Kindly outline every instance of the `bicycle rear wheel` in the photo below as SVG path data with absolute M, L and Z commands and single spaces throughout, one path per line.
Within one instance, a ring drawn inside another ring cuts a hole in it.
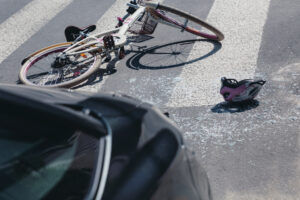
M 77 63 L 78 64 L 67 63 L 56 69 L 51 66 L 55 59 L 58 54 L 59 54 L 72 45 L 64 42 L 60 44 L 54 45 L 36 52 L 24 62 L 20 71 L 19 76 L 21 82 L 27 85 L 41 86 L 46 87 L 60 87 L 69 88 L 74 86 L 84 81 L 85 80 L 98 69 L 101 63 L 101 56 L 98 54 L 89 53 L 79 54 L 70 57 L 73 63 Z
M 203 21 L 197 17 L 177 9 L 166 5 L 160 4 L 159 3 L 156 10 L 152 9 L 151 10 L 150 12 L 154 18 L 158 19 L 160 23 L 166 24 L 180 29 L 183 31 L 186 31 L 198 36 L 213 40 L 220 41 L 224 39 L 224 37 L 223 33 L 216 28 L 206 22 Z

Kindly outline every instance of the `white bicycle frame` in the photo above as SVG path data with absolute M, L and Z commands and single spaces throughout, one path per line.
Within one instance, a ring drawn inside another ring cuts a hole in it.
M 118 28 L 104 32 L 92 35 L 90 35 L 86 38 L 75 43 L 65 50 L 63 52 L 66 56 L 76 55 L 93 51 L 96 51 L 101 49 L 105 46 L 104 45 L 102 37 L 106 35 L 110 35 L 111 34 L 114 38 L 115 45 L 115 49 L 117 49 L 125 45 L 127 41 L 126 33 L 128 32 L 128 31 L 134 24 L 138 19 L 144 15 L 148 8 L 152 9 L 156 9 L 157 8 L 159 3 L 157 2 L 145 2 L 145 6 L 141 5 L 137 5 L 128 3 L 127 5 L 136 9 L 136 10 L 133 14 L 128 16 L 124 21 L 122 26 Z M 166 22 L 166 21 L 159 19 L 154 18 L 149 14 L 150 17 L 157 22 L 171 26 L 175 28 L 180 28 L 174 24 Z M 90 47 L 87 49 L 85 48 Z

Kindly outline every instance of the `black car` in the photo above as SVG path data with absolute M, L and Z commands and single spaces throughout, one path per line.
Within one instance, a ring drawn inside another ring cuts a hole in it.
M 0 84 L 0 200 L 32 199 L 71 200 L 75 199 L 140 200 L 146 199 L 157 200 L 205 200 L 212 199 L 207 175 L 184 142 L 181 133 L 171 121 L 161 112 L 151 105 L 123 95 L 109 94 L 100 94 L 94 95 L 69 91 L 60 89 L 45 89 L 22 86 Z

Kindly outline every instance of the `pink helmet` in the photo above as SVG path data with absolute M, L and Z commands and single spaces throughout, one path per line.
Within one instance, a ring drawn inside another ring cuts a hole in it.
M 253 99 L 255 98 L 266 81 L 262 80 L 257 80 L 255 81 L 251 79 L 245 79 L 238 82 L 237 80 L 233 79 L 227 79 L 226 77 L 222 77 L 221 80 L 222 85 L 220 90 L 220 94 L 223 96 L 225 101 L 234 102 L 239 102 Z

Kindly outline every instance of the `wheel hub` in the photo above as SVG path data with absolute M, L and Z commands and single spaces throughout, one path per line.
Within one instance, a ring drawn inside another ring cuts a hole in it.
M 56 69 L 64 67 L 66 65 L 71 63 L 70 59 L 65 55 L 59 55 L 61 56 L 57 56 L 54 61 L 51 65 L 52 68 Z

